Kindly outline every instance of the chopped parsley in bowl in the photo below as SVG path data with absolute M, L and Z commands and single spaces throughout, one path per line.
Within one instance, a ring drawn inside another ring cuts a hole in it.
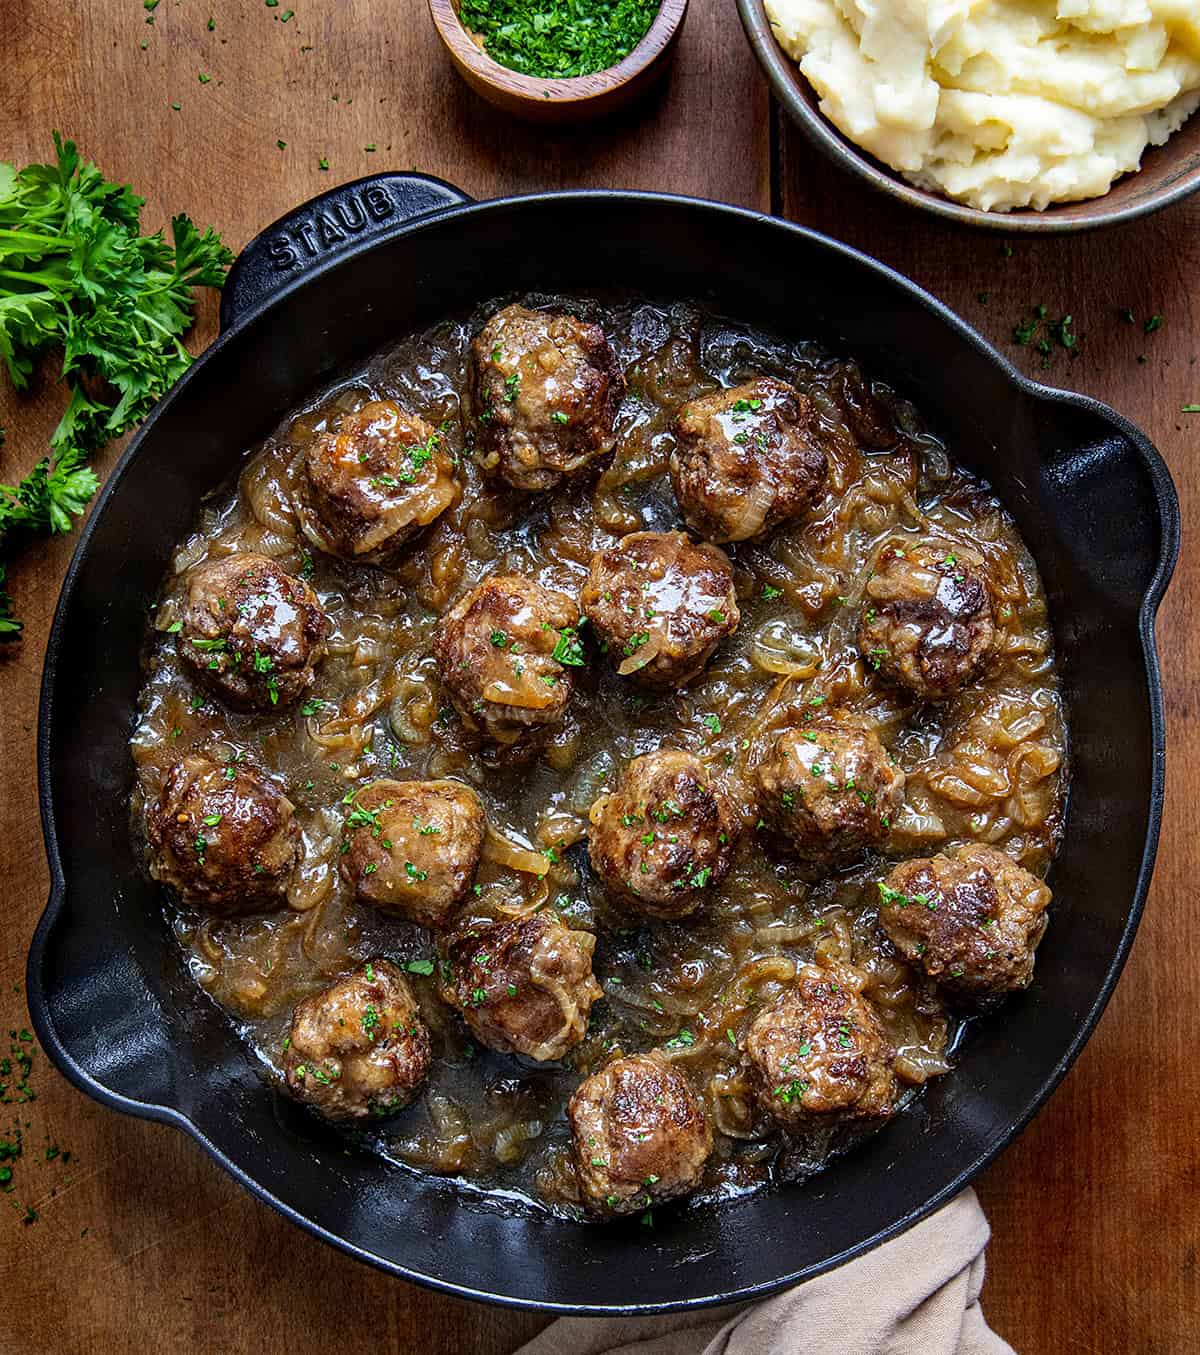
M 510 69 L 535 78 L 574 78 L 610 69 L 630 54 L 644 38 L 661 7 L 661 0 L 458 0 L 457 11 L 461 24 L 492 59 Z

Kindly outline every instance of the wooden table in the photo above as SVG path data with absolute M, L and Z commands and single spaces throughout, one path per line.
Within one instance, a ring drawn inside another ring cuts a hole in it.
M 110 177 L 131 180 L 148 199 L 144 220 L 157 225 L 180 209 L 216 226 L 234 247 L 293 204 L 336 183 L 383 167 L 419 167 L 483 196 L 547 187 L 601 185 L 671 190 L 773 210 L 845 239 L 915 277 L 1035 371 L 1037 355 L 1011 346 L 1013 324 L 1037 304 L 1072 315 L 1085 343 L 1075 362 L 1059 351 L 1043 377 L 1102 396 L 1148 430 L 1172 465 L 1189 525 L 1200 509 L 1199 416 L 1189 421 L 1180 406 L 1199 400 L 1200 202 L 1103 235 L 1014 244 L 1010 257 L 993 237 L 943 229 L 867 194 L 818 159 L 773 111 L 728 0 L 695 0 L 670 85 L 636 111 L 605 127 L 545 134 L 505 121 L 462 89 L 436 45 L 422 0 L 293 0 L 296 13 L 255 0 L 164 0 L 150 16 L 137 0 L 0 0 L 0 159 L 48 159 L 52 127 L 74 136 Z M 1190 755 L 1200 751 L 1191 604 L 1200 594 L 1200 563 L 1186 551 L 1159 620 L 1172 746 L 1163 848 L 1138 946 L 1098 1033 L 1052 1102 L 980 1185 L 994 1227 L 985 1304 L 990 1320 L 1025 1355 L 1077 1352 L 1172 1355 L 1200 1348 L 1200 1137 L 1194 1128 L 1200 1096 L 1200 909 Z M 174 1131 L 111 1115 L 73 1091 L 36 1053 L 15 1195 L 38 1210 L 35 1224 L 0 1206 L 0 1353 L 201 1352 L 313 1355 L 346 1342 L 399 1352 L 510 1352 L 544 1320 L 458 1303 L 391 1280 L 322 1247 L 254 1203 Z M 73 542 L 61 539 L 25 553 L 11 585 L 27 625 L 24 641 L 0 654 L 0 864 L 8 921 L 0 937 L 0 1028 L 27 1025 L 21 984 L 25 953 L 48 886 L 36 808 L 34 745 L 36 691 L 51 610 Z M 12 481 L 40 456 L 61 395 L 50 383 L 23 401 L 0 387 L 0 423 L 9 429 L 0 478 Z M 215 307 L 206 302 L 195 346 L 213 337 Z M 71 1151 L 71 1162 L 41 1160 L 53 1144 Z M 1142 322 L 1158 312 L 1166 322 L 1147 336 Z

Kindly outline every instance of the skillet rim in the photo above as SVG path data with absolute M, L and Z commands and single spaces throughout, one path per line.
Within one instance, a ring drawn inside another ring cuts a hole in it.
M 1145 906 L 1160 834 L 1165 785 L 1165 712 L 1153 621 L 1177 562 L 1182 527 L 1177 493 L 1165 461 L 1148 437 L 1133 423 L 1095 398 L 1034 382 L 939 299 L 887 265 L 824 234 L 761 212 L 701 198 L 636 190 L 584 189 L 515 195 L 440 209 L 394 225 L 310 265 L 232 318 L 222 306 L 222 331 L 148 416 L 116 463 L 83 526 L 63 581 L 47 643 L 39 702 L 37 750 L 40 813 L 51 882 L 48 900 L 31 941 L 26 970 L 26 994 L 32 1023 L 44 1051 L 77 1089 L 114 1110 L 179 1128 L 252 1195 L 316 1238 L 391 1275 L 458 1298 L 559 1315 L 648 1315 L 712 1307 L 762 1298 L 833 1269 L 906 1231 L 965 1188 L 1016 1138 L 1048 1100 L 1087 1043 L 1107 1005 L 1126 962 Z M 1146 679 L 1152 756 L 1146 835 L 1133 894 L 1113 956 L 1095 998 L 1063 1054 L 1020 1114 L 962 1171 L 920 1205 L 858 1243 L 825 1260 L 772 1280 L 698 1297 L 632 1304 L 577 1304 L 491 1293 L 413 1270 L 335 1235 L 274 1195 L 216 1146 L 188 1116 L 172 1105 L 136 1100 L 110 1090 L 82 1068 L 57 1035 L 41 979 L 45 955 L 66 901 L 66 881 L 59 853 L 51 790 L 51 753 L 54 690 L 67 613 L 95 528 L 162 415 L 190 382 L 199 379 L 209 361 L 263 314 L 313 281 L 404 235 L 436 230 L 444 219 L 590 199 L 718 214 L 802 240 L 868 272 L 884 291 L 898 289 L 996 367 L 1021 401 L 1062 405 L 1093 415 L 1120 434 L 1138 455 L 1150 482 L 1159 516 L 1160 550 L 1138 612 L 1137 628 Z M 348 190 L 386 176 L 370 176 L 341 187 Z M 452 188 L 429 175 L 400 175 Z

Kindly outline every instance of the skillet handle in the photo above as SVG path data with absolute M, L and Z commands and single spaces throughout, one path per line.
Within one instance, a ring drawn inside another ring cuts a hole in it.
M 395 229 L 402 224 L 472 202 L 470 197 L 443 180 L 417 173 L 385 172 L 340 185 L 285 214 L 249 242 L 240 253 L 225 282 L 220 309 L 220 329 L 224 333 L 285 284 L 330 261 L 359 243 Z

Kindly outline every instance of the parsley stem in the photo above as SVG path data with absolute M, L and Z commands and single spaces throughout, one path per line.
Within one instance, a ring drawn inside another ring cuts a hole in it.
M 9 228 L 0 228 L 0 241 L 10 241 L 17 244 L 28 245 L 30 249 L 42 252 L 49 250 L 60 250 L 68 253 L 73 247 L 73 242 L 70 237 L 54 234 L 54 235 Z

